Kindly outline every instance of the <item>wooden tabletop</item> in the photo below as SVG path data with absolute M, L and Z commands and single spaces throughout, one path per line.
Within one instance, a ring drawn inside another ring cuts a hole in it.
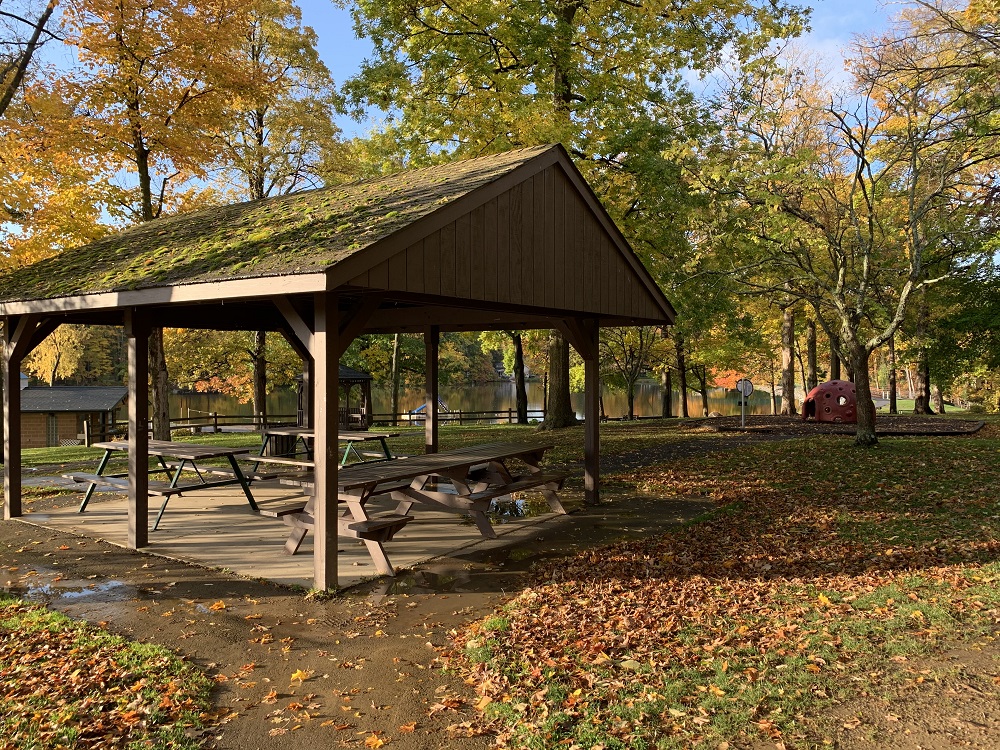
M 196 444 L 181 442 L 148 440 L 147 455 L 177 458 L 184 460 L 194 461 L 245 454 L 250 454 L 251 448 Z M 130 444 L 126 441 L 93 442 L 92 447 L 108 450 L 127 451 Z
M 551 444 L 538 445 L 512 442 L 499 442 L 478 445 L 447 451 L 396 459 L 390 461 L 354 464 L 341 468 L 338 472 L 338 487 L 343 490 L 356 489 L 376 483 L 397 481 L 434 473 L 459 469 L 491 461 L 495 461 L 541 453 L 552 448 Z
M 338 441 L 344 441 L 361 442 L 389 438 L 398 437 L 401 433 L 383 433 L 364 431 L 342 431 L 338 431 Z M 314 429 L 302 427 L 277 427 L 265 429 L 265 435 L 293 436 L 309 438 L 314 437 Z

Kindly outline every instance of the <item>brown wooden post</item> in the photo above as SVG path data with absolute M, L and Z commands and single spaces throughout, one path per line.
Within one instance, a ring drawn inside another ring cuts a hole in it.
M 128 385 L 128 480 L 128 548 L 137 549 L 148 546 L 148 435 L 149 405 L 148 382 L 149 374 L 148 353 L 150 326 L 147 314 L 143 311 L 132 308 L 125 310 L 125 334 L 127 338 Z
M 585 503 L 595 505 L 600 503 L 600 443 L 599 439 L 600 425 L 600 403 L 599 324 L 595 319 L 582 326 L 586 344 L 581 354 L 584 358 L 585 370 L 585 403 L 584 408 L 585 430 Z
M 440 334 L 439 326 L 430 326 L 425 331 L 425 371 L 426 383 L 425 394 L 426 398 L 425 417 L 425 453 L 436 453 L 438 449 L 438 403 L 439 399 L 438 380 L 438 361 Z
M 316 367 L 314 355 L 304 361 L 303 378 L 303 411 L 305 423 L 303 427 L 312 427 L 315 425 L 314 416 L 314 405 L 316 401 Z
M 20 320 L 14 316 L 9 316 L 4 321 L 3 358 L 4 478 L 4 519 L 19 518 L 22 514 L 21 489 L 21 433 L 20 358 L 16 357 L 14 333 Z
M 337 294 L 322 292 L 315 295 L 315 326 L 312 352 L 314 396 L 311 400 L 313 410 L 315 495 L 314 502 L 314 585 L 317 590 L 325 591 L 337 588 L 338 527 L 337 522 L 338 488 L 339 367 L 338 362 L 338 345 L 339 315 Z

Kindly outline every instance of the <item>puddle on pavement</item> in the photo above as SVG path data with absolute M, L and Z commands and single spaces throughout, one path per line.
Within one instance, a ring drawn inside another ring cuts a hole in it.
M 32 568 L 28 574 L 16 579 L 9 575 L 5 579 L 0 577 L 0 591 L 31 601 L 49 604 L 66 603 L 64 604 L 114 603 L 136 598 L 140 595 L 136 587 L 116 579 L 93 580 L 77 579 L 61 579 L 59 570 L 42 568 Z

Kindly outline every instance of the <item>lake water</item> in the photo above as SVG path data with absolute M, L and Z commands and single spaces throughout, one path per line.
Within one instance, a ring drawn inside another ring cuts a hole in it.
M 514 383 L 500 383 L 440 388 L 440 397 L 450 411 L 497 411 L 515 408 Z M 235 398 L 218 394 L 199 394 L 173 394 L 170 398 L 171 416 L 181 418 L 203 415 L 212 412 L 224 415 L 249 415 L 253 412 L 250 403 L 242 404 Z M 660 414 L 661 386 L 652 382 L 637 383 L 635 398 L 635 411 L 638 416 L 656 416 Z M 734 390 L 712 389 L 709 393 L 709 409 L 725 415 L 738 415 L 740 411 L 738 395 Z M 283 390 L 270 393 L 268 400 L 268 413 L 272 415 L 295 415 L 297 402 L 295 391 Z M 605 413 L 613 419 L 627 415 L 627 400 L 625 392 L 605 389 L 603 396 Z M 771 414 L 770 394 L 756 390 L 749 398 L 747 414 Z M 423 404 L 423 389 L 409 388 L 402 391 L 400 398 L 400 411 L 409 411 Z M 543 404 L 543 385 L 539 382 L 531 382 L 527 385 L 529 409 L 541 409 Z M 390 406 L 389 390 L 376 388 L 373 391 L 374 413 L 388 413 Z M 688 396 L 689 412 L 690 416 L 700 416 L 702 411 L 700 394 L 691 392 Z M 583 394 L 572 394 L 573 405 L 579 416 L 583 411 Z M 675 391 L 673 395 L 673 414 L 679 414 L 679 394 Z

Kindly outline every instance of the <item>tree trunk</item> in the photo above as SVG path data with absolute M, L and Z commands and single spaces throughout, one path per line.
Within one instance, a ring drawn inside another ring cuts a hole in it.
M 670 367 L 665 367 L 661 377 L 661 416 L 665 418 L 672 418 L 672 380 Z
M 254 422 L 257 427 L 263 430 L 266 426 L 267 416 L 266 398 L 267 394 L 266 341 L 266 331 L 257 331 L 254 336 L 254 346 L 252 351 L 253 369 L 253 400 Z
M 777 415 L 778 411 L 778 399 L 776 391 L 775 372 L 773 357 L 769 359 L 770 364 L 768 368 L 768 372 L 770 387 L 772 411 L 771 415 Z
M 390 379 L 391 383 L 391 401 L 392 423 L 394 427 L 398 424 L 399 402 L 400 378 L 400 364 L 399 360 L 400 338 L 400 333 L 394 335 L 391 363 Z
M 515 391 L 517 418 L 517 424 L 528 425 L 528 403 L 524 373 L 524 359 L 522 338 L 520 332 L 511 334 L 514 347 Z
M 569 367 L 569 344 L 558 331 L 554 330 L 550 332 L 549 349 L 549 392 L 546 416 L 540 429 L 557 429 L 575 425 L 579 423 L 573 410 L 570 398 Z
M 839 341 L 835 338 L 831 336 L 830 343 L 830 363 L 828 380 L 837 380 L 841 379 L 841 361 L 838 353 Z
M 857 407 L 857 424 L 855 445 L 862 447 L 874 447 L 878 442 L 875 430 L 875 410 L 870 387 L 869 362 L 870 352 L 856 344 L 851 347 L 849 352 L 851 368 L 855 376 L 856 403 Z
M 710 411 L 709 409 L 707 379 L 707 366 L 703 365 L 700 370 L 701 393 L 703 410 L 703 416 L 707 417 Z
M 687 398 L 687 373 L 683 341 L 683 337 L 678 334 L 675 337 L 675 344 L 677 365 L 677 369 L 679 376 L 680 406 L 680 416 L 684 418 L 689 418 Z
M 927 349 L 923 346 L 918 349 L 918 357 L 916 367 L 914 403 L 913 413 L 920 415 L 929 415 L 934 413 L 931 407 L 930 396 L 930 373 Z
M 627 396 L 628 420 L 634 420 L 635 416 L 634 402 L 635 394 L 634 382 L 628 382 L 627 387 Z
M 153 328 L 150 333 L 148 359 L 150 378 L 152 386 L 150 390 L 152 427 L 152 436 L 154 440 L 170 441 L 169 403 L 168 399 L 169 387 L 169 380 L 163 343 L 163 328 Z
M 818 386 L 817 359 L 817 334 L 815 321 L 811 320 L 807 320 L 807 361 L 805 387 L 807 394 Z
M 939 414 L 945 414 L 945 409 L 943 393 L 940 387 L 934 384 L 931 389 L 932 400 Z
M 895 347 L 895 338 L 893 334 L 888 341 L 888 359 L 887 363 L 888 369 L 889 414 L 894 415 L 898 415 L 898 407 L 897 392 L 898 388 L 897 377 L 897 367 Z
M 797 414 L 795 402 L 795 360 L 794 356 L 795 336 L 794 311 L 791 305 L 782 309 L 782 326 L 781 330 L 782 348 L 781 354 L 782 358 L 781 383 L 782 393 L 782 402 L 780 414 L 786 416 L 793 416 Z

